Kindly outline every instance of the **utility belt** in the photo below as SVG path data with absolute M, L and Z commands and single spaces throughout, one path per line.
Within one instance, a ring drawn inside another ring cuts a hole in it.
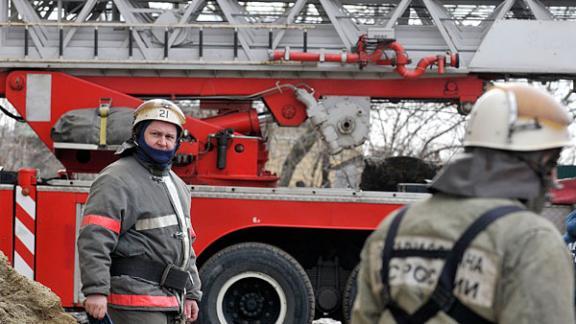
M 167 288 L 172 289 L 180 293 L 184 292 L 184 290 L 190 279 L 190 272 L 178 269 L 176 265 L 170 264 L 167 265 L 159 262 L 151 261 L 136 257 L 129 257 L 127 258 L 113 258 L 110 270 L 111 276 L 115 276 L 126 275 L 140 278 L 157 283 L 161 286 Z

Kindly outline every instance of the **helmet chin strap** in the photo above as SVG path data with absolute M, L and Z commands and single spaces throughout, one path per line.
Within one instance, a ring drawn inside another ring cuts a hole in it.
M 514 155 L 518 160 L 524 163 L 531 170 L 536 174 L 540 182 L 540 188 L 539 193 L 536 197 L 523 201 L 524 205 L 530 210 L 539 214 L 541 213 L 546 203 L 550 199 L 549 190 L 555 186 L 555 178 L 553 175 L 553 171 L 557 164 L 562 149 L 557 148 L 542 151 L 531 159 L 529 155 L 518 152 Z
M 554 181 L 554 177 L 552 176 L 552 172 L 557 165 L 557 161 L 560 157 L 561 149 L 549 149 L 551 150 L 542 151 L 536 160 L 529 159 L 529 158 L 521 153 L 513 154 L 517 159 L 523 162 L 536 174 L 540 181 L 542 188 L 546 191 L 551 188 L 555 186 Z

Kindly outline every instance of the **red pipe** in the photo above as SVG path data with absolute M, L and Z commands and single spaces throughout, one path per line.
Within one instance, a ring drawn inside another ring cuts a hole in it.
M 393 50 L 396 55 L 395 60 L 385 59 L 380 59 L 383 53 L 383 49 L 379 48 L 373 53 L 369 55 L 365 53 L 358 54 L 354 53 L 349 53 L 327 54 L 303 52 L 288 52 L 281 50 L 274 51 L 271 57 L 274 60 L 300 61 L 303 62 L 328 62 L 351 63 L 358 63 L 365 64 L 369 62 L 381 65 L 396 65 L 395 71 L 402 76 L 406 78 L 417 78 L 424 74 L 427 67 L 437 64 L 439 74 L 445 73 L 446 58 L 444 55 L 428 56 L 421 59 L 414 70 L 410 70 L 405 66 L 411 62 L 402 45 L 397 42 L 392 42 L 384 46 L 385 48 Z M 451 54 L 450 66 L 458 67 L 458 58 L 457 54 Z
M 445 68 L 446 60 L 444 56 L 438 55 L 437 58 L 438 73 L 440 74 L 444 74 L 445 70 Z
M 22 188 L 22 194 L 26 196 L 30 194 L 37 182 L 36 176 L 37 174 L 37 170 L 33 168 L 20 168 L 18 174 L 18 183 Z
M 416 78 L 420 76 L 425 73 L 427 67 L 435 63 L 438 57 L 432 56 L 422 58 L 418 63 L 417 66 L 414 70 L 410 70 L 406 68 L 405 64 L 398 64 L 395 70 L 402 76 L 409 79 Z
M 397 65 L 395 70 L 402 76 L 409 79 L 413 78 L 417 78 L 424 74 L 428 66 L 438 63 L 438 73 L 443 74 L 444 72 L 445 60 L 444 56 L 439 55 L 437 56 L 428 56 L 423 58 L 418 62 L 417 67 L 413 70 L 409 70 L 406 66 L 409 62 L 408 57 L 404 49 L 400 43 L 396 42 L 392 42 L 387 47 L 395 51 L 397 60 L 395 65 Z
M 204 121 L 222 128 L 222 129 L 231 128 L 236 132 L 247 135 L 259 135 L 261 131 L 257 112 L 253 110 L 242 112 L 238 112 L 226 114 L 220 116 L 216 116 L 204 119 L 202 120 Z
M 321 53 L 314 53 L 294 51 L 288 51 L 288 57 L 285 58 L 286 52 L 282 50 L 277 50 L 273 52 L 272 60 L 277 60 L 298 61 L 307 62 L 320 62 L 324 61 L 329 62 L 352 63 L 358 63 L 360 59 L 359 55 L 354 53 L 324 54 L 323 59 Z
M 387 48 L 392 49 L 396 54 L 396 64 L 399 65 L 405 65 L 410 63 L 410 60 L 405 52 L 404 48 L 403 47 L 400 43 L 396 42 L 391 42 L 393 43 L 388 44 Z

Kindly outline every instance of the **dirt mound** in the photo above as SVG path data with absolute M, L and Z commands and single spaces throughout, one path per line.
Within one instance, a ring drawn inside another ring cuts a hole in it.
M 9 264 L 5 255 L 0 252 L 0 324 L 40 323 L 45 324 L 51 323 L 74 324 L 78 322 L 70 315 L 65 313 L 60 303 L 60 299 L 48 288 L 21 275 L 14 270 Z

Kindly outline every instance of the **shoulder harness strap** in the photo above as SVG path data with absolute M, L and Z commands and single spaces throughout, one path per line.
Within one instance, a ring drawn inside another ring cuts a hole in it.
M 424 323 L 436 315 L 439 311 L 443 311 L 459 323 L 484 324 L 492 323 L 479 315 L 458 300 L 453 293 L 455 277 L 458 266 L 467 248 L 477 235 L 493 222 L 498 219 L 514 212 L 525 209 L 518 206 L 501 206 L 485 212 L 470 225 L 456 242 L 451 251 L 432 251 L 394 250 L 394 242 L 401 221 L 405 212 L 404 208 L 393 220 L 387 235 L 382 255 L 382 267 L 381 274 L 384 285 L 384 292 L 390 301 L 390 290 L 388 282 L 389 264 L 392 257 L 398 257 L 417 256 L 431 258 L 447 258 L 442 270 L 436 287 L 427 301 L 413 314 L 409 314 L 392 301 L 387 305 L 396 321 L 401 324 Z
M 390 310 L 397 323 L 411 323 L 410 315 L 402 309 L 397 304 L 391 297 L 390 288 L 388 281 L 389 277 L 389 264 L 396 250 L 394 248 L 394 242 L 401 222 L 407 209 L 405 206 L 395 216 L 389 228 L 386 236 L 382 254 L 382 259 L 381 278 L 383 285 L 383 295 L 387 302 L 387 306 Z

